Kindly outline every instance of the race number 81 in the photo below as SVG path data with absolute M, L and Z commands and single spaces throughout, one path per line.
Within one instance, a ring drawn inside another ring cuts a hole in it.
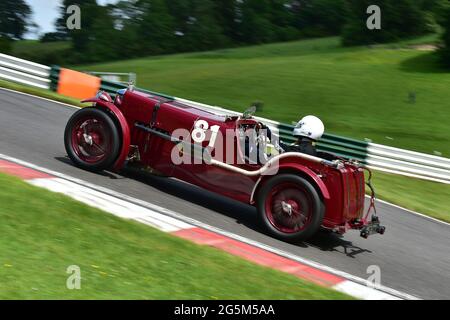
M 192 133 L 192 138 L 194 142 L 199 143 L 203 143 L 206 139 L 206 133 L 209 128 L 209 124 L 207 121 L 203 120 L 199 120 L 195 122 L 194 128 L 195 128 Z M 213 148 L 214 146 L 219 132 L 220 126 L 214 125 L 216 126 L 212 126 L 210 130 L 211 130 L 212 134 L 210 140 L 210 142 L 208 146 Z

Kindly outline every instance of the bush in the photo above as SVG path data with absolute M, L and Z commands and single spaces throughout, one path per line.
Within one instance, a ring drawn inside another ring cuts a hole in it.
M 67 36 L 59 32 L 48 32 L 50 33 L 45 33 L 40 39 L 41 42 L 45 43 L 50 42 L 54 42 L 65 41 L 67 40 Z
M 450 8 L 447 8 L 444 15 L 443 16 L 443 26 L 445 31 L 442 38 L 443 42 L 443 47 L 440 51 L 440 53 L 442 61 L 446 66 L 450 67 Z
M 10 40 L 10 39 L 0 35 L 0 52 L 3 53 L 7 54 L 11 52 L 12 48 L 12 40 Z
M 339 35 L 345 22 L 345 0 L 301 0 L 299 7 L 294 9 L 296 13 L 295 24 L 296 26 L 304 37 L 322 37 L 326 36 Z

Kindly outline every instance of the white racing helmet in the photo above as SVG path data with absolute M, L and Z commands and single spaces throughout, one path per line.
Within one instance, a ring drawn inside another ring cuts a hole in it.
M 321 139 L 324 133 L 325 129 L 323 122 L 318 118 L 314 116 L 307 116 L 300 120 L 294 129 L 293 136 L 298 137 L 305 137 L 313 140 L 317 140 Z

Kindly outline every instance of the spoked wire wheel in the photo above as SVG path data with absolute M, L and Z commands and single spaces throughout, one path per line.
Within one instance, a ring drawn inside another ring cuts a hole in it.
M 293 234 L 304 230 L 310 225 L 312 214 L 312 200 L 308 193 L 298 185 L 293 183 L 281 183 L 273 188 L 265 203 L 267 216 L 271 224 L 278 230 L 284 233 Z
M 299 176 L 292 174 L 282 174 L 274 177 L 266 182 L 258 194 L 257 202 L 258 208 L 258 215 L 264 227 L 274 236 L 285 241 L 298 241 L 305 240 L 313 236 L 319 229 L 323 222 L 324 210 L 324 206 L 318 192 L 309 181 Z
M 74 114 L 67 124 L 65 135 L 65 144 L 67 153 L 73 162 L 78 166 L 84 169 L 94 171 L 100 171 L 110 168 L 119 155 L 120 145 L 120 140 L 117 127 L 115 123 L 109 115 L 105 111 L 93 108 L 85 108 Z

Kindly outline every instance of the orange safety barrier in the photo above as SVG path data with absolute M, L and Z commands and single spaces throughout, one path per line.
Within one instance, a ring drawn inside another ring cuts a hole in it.
M 74 98 L 81 99 L 86 99 L 95 96 L 100 88 L 101 84 L 101 79 L 97 77 L 83 73 L 68 69 L 61 68 L 59 78 L 58 84 L 57 93 Z

